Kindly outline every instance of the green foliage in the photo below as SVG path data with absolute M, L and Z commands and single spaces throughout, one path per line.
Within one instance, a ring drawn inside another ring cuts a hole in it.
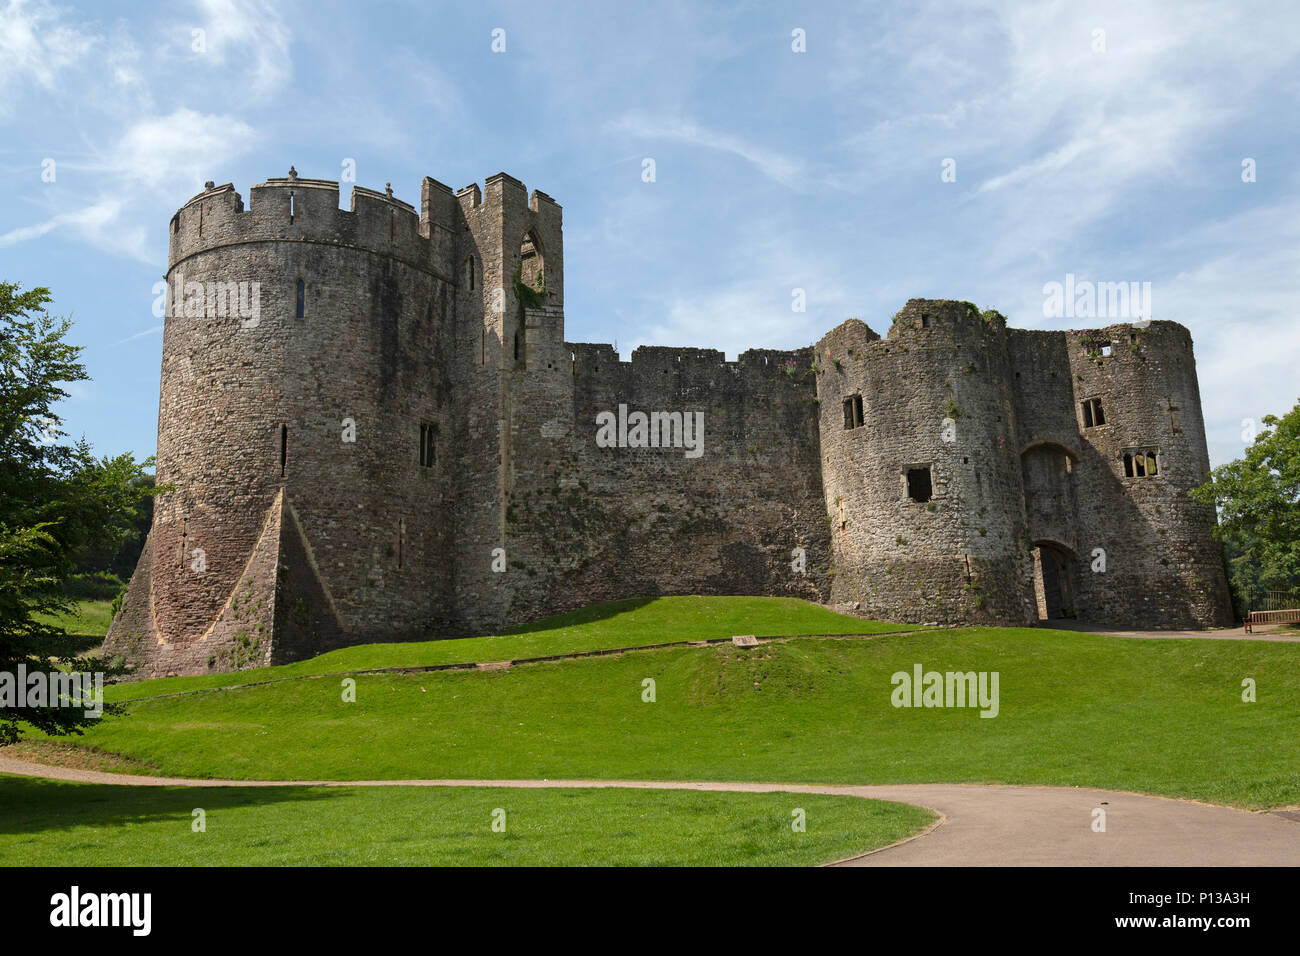
M 1300 585 L 1300 402 L 1282 418 L 1267 414 L 1262 420 L 1264 426 L 1242 458 L 1214 469 L 1207 483 L 1189 492 L 1194 500 L 1218 507 L 1219 521 L 1215 534 L 1224 545 L 1231 582 L 1238 596 L 1263 589 L 1287 589 Z
M 22 291 L 16 283 L 0 282 L 0 671 L 14 672 L 20 663 L 35 671 L 74 665 L 73 646 L 57 618 L 74 610 L 65 585 L 87 552 L 96 545 L 118 549 L 137 523 L 144 499 L 150 494 L 143 469 L 152 462 L 137 463 L 130 454 L 96 460 L 84 439 L 69 443 L 54 407 L 69 395 L 62 386 L 88 377 L 79 359 L 81 349 L 64 341 L 72 323 L 66 318 L 54 318 L 45 310 L 52 297 L 45 287 Z M 72 732 L 86 720 L 81 709 L 50 707 L 46 708 L 0 708 L 0 743 L 16 740 L 24 723 L 51 733 Z M 105 662 L 81 659 L 77 665 L 85 669 L 111 671 Z
M 546 303 L 545 275 L 540 269 L 535 276 L 536 289 L 522 279 L 522 264 L 516 271 L 514 279 L 514 286 L 517 299 L 522 309 L 532 309 L 541 308 Z
M 64 583 L 64 593 L 71 597 L 88 600 L 111 600 L 124 589 L 125 583 L 122 578 L 110 571 L 102 570 L 90 572 L 79 572 L 68 576 Z

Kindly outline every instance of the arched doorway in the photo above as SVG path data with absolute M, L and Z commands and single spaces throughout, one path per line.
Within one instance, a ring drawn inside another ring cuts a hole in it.
M 1039 620 L 1073 618 L 1077 616 L 1075 600 L 1078 561 L 1072 551 L 1058 543 L 1045 540 L 1034 542 L 1034 581 Z

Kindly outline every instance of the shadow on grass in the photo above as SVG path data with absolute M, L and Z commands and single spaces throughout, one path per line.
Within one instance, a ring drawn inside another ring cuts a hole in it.
M 29 777 L 0 775 L 0 834 L 31 834 L 77 826 L 110 827 L 164 820 L 192 820 L 192 810 L 200 806 L 210 814 L 214 810 L 322 800 L 346 796 L 349 791 L 339 788 L 313 787 L 216 787 L 206 788 L 139 786 L 78 783 Z
M 538 620 L 515 626 L 500 632 L 500 635 L 516 635 L 583 625 L 629 613 L 659 600 L 663 595 L 628 599 L 592 605 L 573 611 L 551 616 Z

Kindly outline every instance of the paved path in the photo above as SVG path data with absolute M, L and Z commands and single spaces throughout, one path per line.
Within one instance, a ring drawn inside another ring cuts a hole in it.
M 1243 626 L 1205 630 L 1124 630 L 1070 620 L 1053 620 L 1049 622 L 1042 622 L 1039 626 L 1059 630 L 1069 630 L 1106 636 L 1151 639 L 1194 639 L 1285 642 L 1300 642 L 1300 633 L 1284 625 L 1257 625 L 1252 633 L 1246 633 Z
M 314 786 L 346 787 L 401 786 L 552 788 L 624 788 L 825 794 L 889 800 L 927 807 L 941 814 L 939 822 L 917 838 L 843 862 L 852 866 L 1013 865 L 1209 866 L 1300 865 L 1300 824 L 1277 813 L 1256 813 L 1187 801 L 1119 792 L 1070 788 L 932 784 L 865 786 L 833 786 L 753 783 L 563 780 L 438 780 L 272 781 L 205 780 L 131 775 L 52 766 L 0 756 L 0 772 L 88 783 L 140 786 L 229 787 Z M 1106 810 L 1106 833 L 1092 832 L 1094 808 Z

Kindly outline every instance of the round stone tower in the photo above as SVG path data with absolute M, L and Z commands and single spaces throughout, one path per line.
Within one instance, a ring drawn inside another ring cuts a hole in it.
M 1034 618 L 1032 561 L 1025 523 L 1005 320 L 995 312 L 980 313 L 971 303 L 913 299 L 897 315 L 884 341 L 859 320 L 849 320 L 821 339 L 816 350 L 823 474 L 835 565 L 832 599 L 859 602 L 882 618 L 911 622 L 970 622 L 1030 623 Z
M 159 497 L 145 556 L 107 644 L 157 675 L 288 660 L 341 643 L 410 636 L 437 624 L 447 588 L 445 503 L 450 486 L 438 454 L 448 399 L 450 317 L 453 313 L 456 199 L 444 186 L 425 180 L 424 217 L 390 194 L 354 187 L 350 210 L 340 210 L 337 183 L 296 177 L 291 175 L 252 187 L 248 210 L 230 185 L 208 188 L 185 204 L 172 219 L 161 384 L 156 481 L 173 489 Z

